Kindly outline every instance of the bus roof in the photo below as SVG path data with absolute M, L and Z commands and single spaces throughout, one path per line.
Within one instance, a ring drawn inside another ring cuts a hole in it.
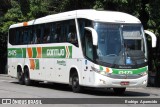
M 12 28 L 26 26 L 37 24 L 46 23 L 57 21 L 68 20 L 66 19 L 82 18 L 91 20 L 95 21 L 104 22 L 121 23 L 141 23 L 139 19 L 134 16 L 131 15 L 126 13 L 113 11 L 100 11 L 92 9 L 85 9 L 83 10 L 77 10 L 66 12 L 50 15 L 40 18 L 30 21 L 16 24 L 11 25 L 10 28 Z

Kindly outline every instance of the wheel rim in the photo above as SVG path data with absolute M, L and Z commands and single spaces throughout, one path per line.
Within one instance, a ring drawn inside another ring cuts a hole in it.
M 22 68 L 18 68 L 17 77 L 19 83 L 23 85 L 24 83 L 24 75 L 21 69 Z
M 29 70 L 25 69 L 25 81 L 28 81 L 29 79 L 29 77 L 27 73 L 28 71 Z
M 20 70 L 18 73 L 18 79 L 21 80 L 22 78 L 22 72 Z
M 73 78 L 73 82 L 72 82 L 74 90 L 75 88 L 76 90 L 79 86 L 79 81 L 77 76 L 74 76 Z

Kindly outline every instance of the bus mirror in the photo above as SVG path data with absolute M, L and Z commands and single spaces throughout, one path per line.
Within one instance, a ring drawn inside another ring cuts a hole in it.
M 150 36 L 152 40 L 152 48 L 155 48 L 156 46 L 157 39 L 155 35 L 155 34 L 150 31 L 146 30 L 143 31 Z
M 98 42 L 98 35 L 95 29 L 94 29 L 90 27 L 85 27 L 86 30 L 90 31 L 92 35 L 93 45 L 97 46 Z

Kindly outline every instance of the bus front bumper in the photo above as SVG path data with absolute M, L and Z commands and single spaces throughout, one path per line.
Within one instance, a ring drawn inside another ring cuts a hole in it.
M 146 75 L 136 79 L 117 79 L 108 77 L 97 73 L 95 73 L 95 76 L 94 87 L 105 87 L 103 88 L 108 87 L 110 88 L 115 87 L 146 87 L 147 85 L 148 79 L 148 75 Z

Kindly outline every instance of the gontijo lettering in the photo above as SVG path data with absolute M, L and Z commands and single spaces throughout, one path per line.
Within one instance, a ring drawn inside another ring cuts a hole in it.
M 46 52 L 47 56 L 64 56 L 65 54 L 65 50 L 63 49 L 47 49 L 47 54 Z

